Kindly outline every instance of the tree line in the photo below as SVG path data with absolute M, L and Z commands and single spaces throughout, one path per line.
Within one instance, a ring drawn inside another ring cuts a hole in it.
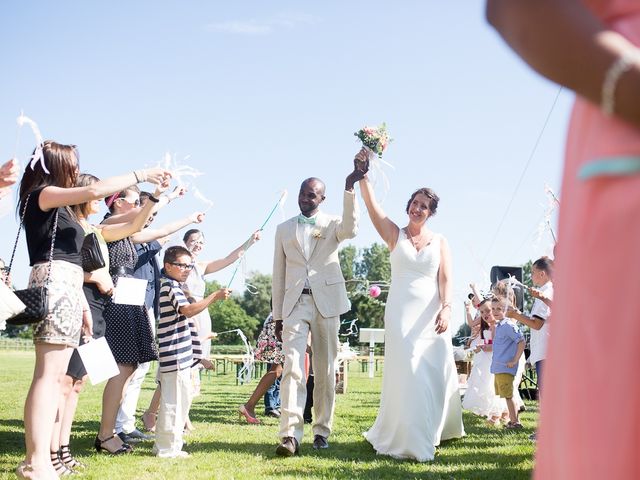
M 391 270 L 388 247 L 374 242 L 371 246 L 359 249 L 352 245 L 346 246 L 339 251 L 339 258 L 346 285 L 348 295 L 351 301 L 351 310 L 340 317 L 343 323 L 341 333 L 345 333 L 349 322 L 356 319 L 358 328 L 384 328 L 384 308 L 387 298 L 389 285 L 391 278 Z M 223 302 L 216 302 L 209 307 L 214 332 L 240 329 L 251 340 L 256 339 L 264 322 L 271 310 L 271 275 L 257 272 L 253 272 L 245 281 L 247 288 L 242 295 L 235 295 Z M 31 329 L 27 327 L 16 327 L 8 325 L 4 334 L 11 337 L 31 338 Z M 216 344 L 238 344 L 242 341 L 236 332 L 220 335 Z M 531 261 L 524 265 L 524 283 L 531 286 Z M 454 335 L 454 344 L 457 338 L 462 339 L 470 334 L 464 323 Z M 217 281 L 207 281 L 206 286 L 206 295 L 222 287 Z M 380 285 L 381 293 L 377 298 L 371 297 L 369 290 L 372 285 Z M 525 301 L 530 307 L 531 299 L 527 291 Z M 348 340 L 353 344 L 358 339 L 352 337 Z

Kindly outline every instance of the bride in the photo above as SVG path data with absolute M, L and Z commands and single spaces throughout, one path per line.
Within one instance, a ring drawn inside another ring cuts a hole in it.
M 426 227 L 426 220 L 436 212 L 439 198 L 431 189 L 422 188 L 413 193 L 407 205 L 408 225 L 402 229 L 388 218 L 376 201 L 367 177 L 359 182 L 362 196 L 373 225 L 389 248 L 392 273 L 391 285 L 385 311 L 385 360 L 380 407 L 375 423 L 364 435 L 378 453 L 394 457 L 426 461 L 433 460 L 436 446 L 443 440 L 462 437 L 464 433 L 460 396 L 450 334 L 448 327 L 451 311 L 452 288 L 450 251 L 446 240 Z M 365 153 L 362 149 L 356 156 L 356 164 L 368 167 Z

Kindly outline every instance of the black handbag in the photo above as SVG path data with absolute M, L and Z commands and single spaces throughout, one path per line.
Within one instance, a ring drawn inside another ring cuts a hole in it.
M 48 311 L 48 288 L 45 286 L 41 287 L 37 287 L 20 290 L 15 290 L 13 293 L 25 304 L 26 309 L 19 314 L 6 320 L 7 323 L 13 325 L 23 325 L 36 323 L 46 318 Z
M 21 290 L 15 290 L 13 293 L 25 304 L 26 308 L 23 312 L 7 319 L 6 323 L 13 325 L 25 325 L 39 322 L 46 318 L 49 312 L 49 301 L 48 289 L 50 281 L 53 253 L 57 229 L 58 219 L 58 209 L 55 210 L 53 230 L 48 263 L 48 272 L 44 286 L 34 287 Z M 22 214 L 21 219 L 8 270 L 10 272 L 23 223 L 27 205 L 29 200 L 30 194 L 26 198 Z
M 106 266 L 106 264 L 101 250 L 98 238 L 95 232 L 91 232 L 84 237 L 83 245 L 81 249 L 82 267 L 85 272 L 91 272 Z

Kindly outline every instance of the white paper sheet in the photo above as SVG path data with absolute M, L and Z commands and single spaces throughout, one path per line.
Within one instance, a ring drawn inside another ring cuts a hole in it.
M 77 348 L 79 354 L 87 371 L 90 380 L 93 386 L 119 374 L 119 370 L 115 360 L 105 338 L 101 337 L 84 344 Z
M 5 326 L 5 320 L 25 310 L 25 306 L 19 298 L 12 292 L 10 288 L 5 285 L 1 278 L 0 280 L 0 331 L 4 330 Z
M 118 304 L 139 305 L 144 305 L 146 290 L 149 281 L 140 279 L 128 277 L 119 277 L 113 298 L 113 302 Z

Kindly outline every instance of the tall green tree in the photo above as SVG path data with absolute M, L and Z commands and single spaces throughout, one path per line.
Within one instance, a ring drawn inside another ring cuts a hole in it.
M 239 303 L 246 313 L 256 319 L 261 325 L 271 311 L 271 297 L 272 275 L 255 272 L 245 280 L 248 287 L 239 301 Z
M 384 311 L 387 295 L 387 286 L 390 281 L 391 273 L 388 248 L 382 244 L 374 243 L 369 247 L 359 250 L 352 246 L 345 247 L 339 253 L 341 265 L 347 285 L 347 290 L 351 303 L 351 310 L 340 317 L 343 321 L 358 318 L 357 324 L 359 328 L 383 328 Z M 379 297 L 373 299 L 369 294 L 370 285 L 380 283 L 383 291 Z
M 212 329 L 215 333 L 233 329 L 240 329 L 251 342 L 260 324 L 257 319 L 247 314 L 238 301 L 237 297 L 233 296 L 226 300 L 215 302 L 208 307 L 212 322 Z M 216 341 L 220 344 L 237 344 L 242 343 L 241 339 L 237 333 L 228 333 L 220 336 Z M 214 281 L 206 283 L 205 296 L 220 288 L 220 284 Z
M 359 287 L 356 277 L 356 270 L 358 253 L 356 247 L 352 245 L 348 245 L 338 252 L 341 269 L 346 282 L 346 286 L 348 294 L 353 294 Z
M 364 278 L 370 281 L 376 282 L 380 281 L 389 283 L 391 276 L 391 269 L 389 257 L 389 250 L 384 244 L 374 243 L 369 247 L 362 250 L 360 259 L 356 265 L 356 273 L 359 277 Z

